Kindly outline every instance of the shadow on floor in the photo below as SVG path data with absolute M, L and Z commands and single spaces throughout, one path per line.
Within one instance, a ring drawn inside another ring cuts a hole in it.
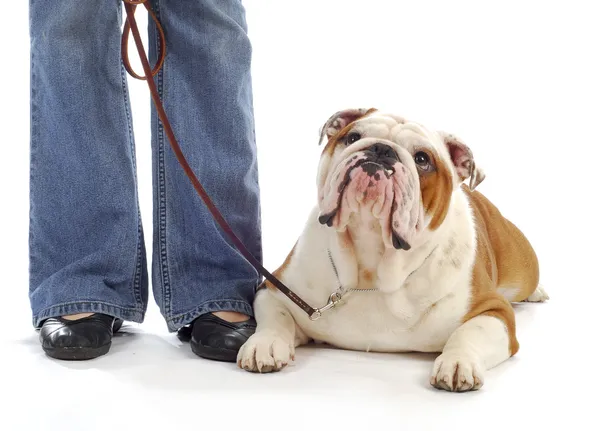
M 109 354 L 91 361 L 73 362 L 54 360 L 46 357 L 40 347 L 36 333 L 20 340 L 19 344 L 28 350 L 27 354 L 36 356 L 36 360 L 53 362 L 50 366 L 63 368 L 65 372 L 82 372 L 82 382 L 86 379 L 88 370 L 110 374 L 114 378 L 144 390 L 164 392 L 191 392 L 195 393 L 230 392 L 237 395 L 264 393 L 264 386 L 268 384 L 268 393 L 289 396 L 291 386 L 297 394 L 315 393 L 339 396 L 359 383 L 359 388 L 370 388 L 368 392 L 378 397 L 408 393 L 437 391 L 428 384 L 430 372 L 437 354 L 433 353 L 411 353 L 389 354 L 348 351 L 321 344 L 302 346 L 297 349 L 295 361 L 279 373 L 267 374 L 255 374 L 239 369 L 236 364 L 210 361 L 198 357 L 192 352 L 188 343 L 181 342 L 175 334 L 158 335 L 142 331 L 139 326 L 126 324 L 115 336 Z M 529 325 L 534 317 L 536 304 L 514 304 L 520 330 Z M 494 370 L 487 374 L 496 374 L 516 359 L 512 358 Z

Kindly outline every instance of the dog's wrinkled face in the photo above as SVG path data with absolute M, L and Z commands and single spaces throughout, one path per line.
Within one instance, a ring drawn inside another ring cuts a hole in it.
M 318 172 L 318 183 L 320 214 L 319 221 L 340 231 L 345 231 L 353 214 L 361 218 L 370 217 L 379 223 L 386 247 L 409 250 L 416 236 L 425 229 L 436 230 L 446 217 L 453 191 L 466 177 L 471 177 L 470 187 L 474 189 L 484 178 L 484 174 L 476 168 L 470 149 L 451 135 L 430 131 L 419 124 L 407 121 L 397 115 L 381 113 L 374 109 L 351 109 L 335 113 L 323 127 L 321 137 L 328 140 L 323 151 Z

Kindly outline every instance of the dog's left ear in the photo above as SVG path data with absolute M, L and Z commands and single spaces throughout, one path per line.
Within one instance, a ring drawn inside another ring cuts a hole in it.
M 486 176 L 484 171 L 476 165 L 472 151 L 466 144 L 453 135 L 443 132 L 439 132 L 446 147 L 461 182 L 470 177 L 469 188 L 473 190 L 484 180 Z
M 357 108 L 355 109 L 348 109 L 337 112 L 330 116 L 329 118 L 321 128 L 319 140 L 319 145 L 321 145 L 325 136 L 328 140 L 349 124 L 370 113 L 377 110 L 374 108 Z

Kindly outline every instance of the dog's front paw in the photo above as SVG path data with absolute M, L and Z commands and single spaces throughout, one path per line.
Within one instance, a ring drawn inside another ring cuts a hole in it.
M 251 336 L 238 352 L 237 363 L 240 368 L 252 372 L 266 373 L 278 371 L 285 367 L 290 361 L 294 359 L 294 346 L 287 342 L 280 336 L 272 332 L 257 332 Z
M 431 385 L 439 389 L 455 392 L 461 392 L 481 389 L 483 382 L 483 368 L 478 358 L 471 354 L 459 351 L 445 352 L 436 358 L 430 380 Z

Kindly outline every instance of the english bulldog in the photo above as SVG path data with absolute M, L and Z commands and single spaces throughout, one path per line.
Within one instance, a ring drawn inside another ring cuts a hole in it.
M 538 259 L 530 243 L 519 229 L 502 215 L 490 201 L 475 189 L 485 178 L 483 170 L 477 166 L 471 149 L 457 137 L 376 109 L 350 109 L 334 113 L 322 127 L 320 146 L 324 143 L 317 174 L 318 199 L 294 247 L 274 275 L 305 301 L 313 306 L 334 305 L 313 319 L 266 280 L 259 288 L 254 303 L 257 330 L 239 350 L 237 361 L 239 367 L 252 372 L 271 372 L 280 370 L 293 360 L 296 347 L 312 341 L 350 350 L 378 352 L 438 352 L 429 379 L 433 387 L 449 391 L 477 390 L 483 386 L 485 372 L 516 354 L 519 349 L 515 327 L 515 317 L 511 302 L 541 302 L 549 298 L 539 283 Z

